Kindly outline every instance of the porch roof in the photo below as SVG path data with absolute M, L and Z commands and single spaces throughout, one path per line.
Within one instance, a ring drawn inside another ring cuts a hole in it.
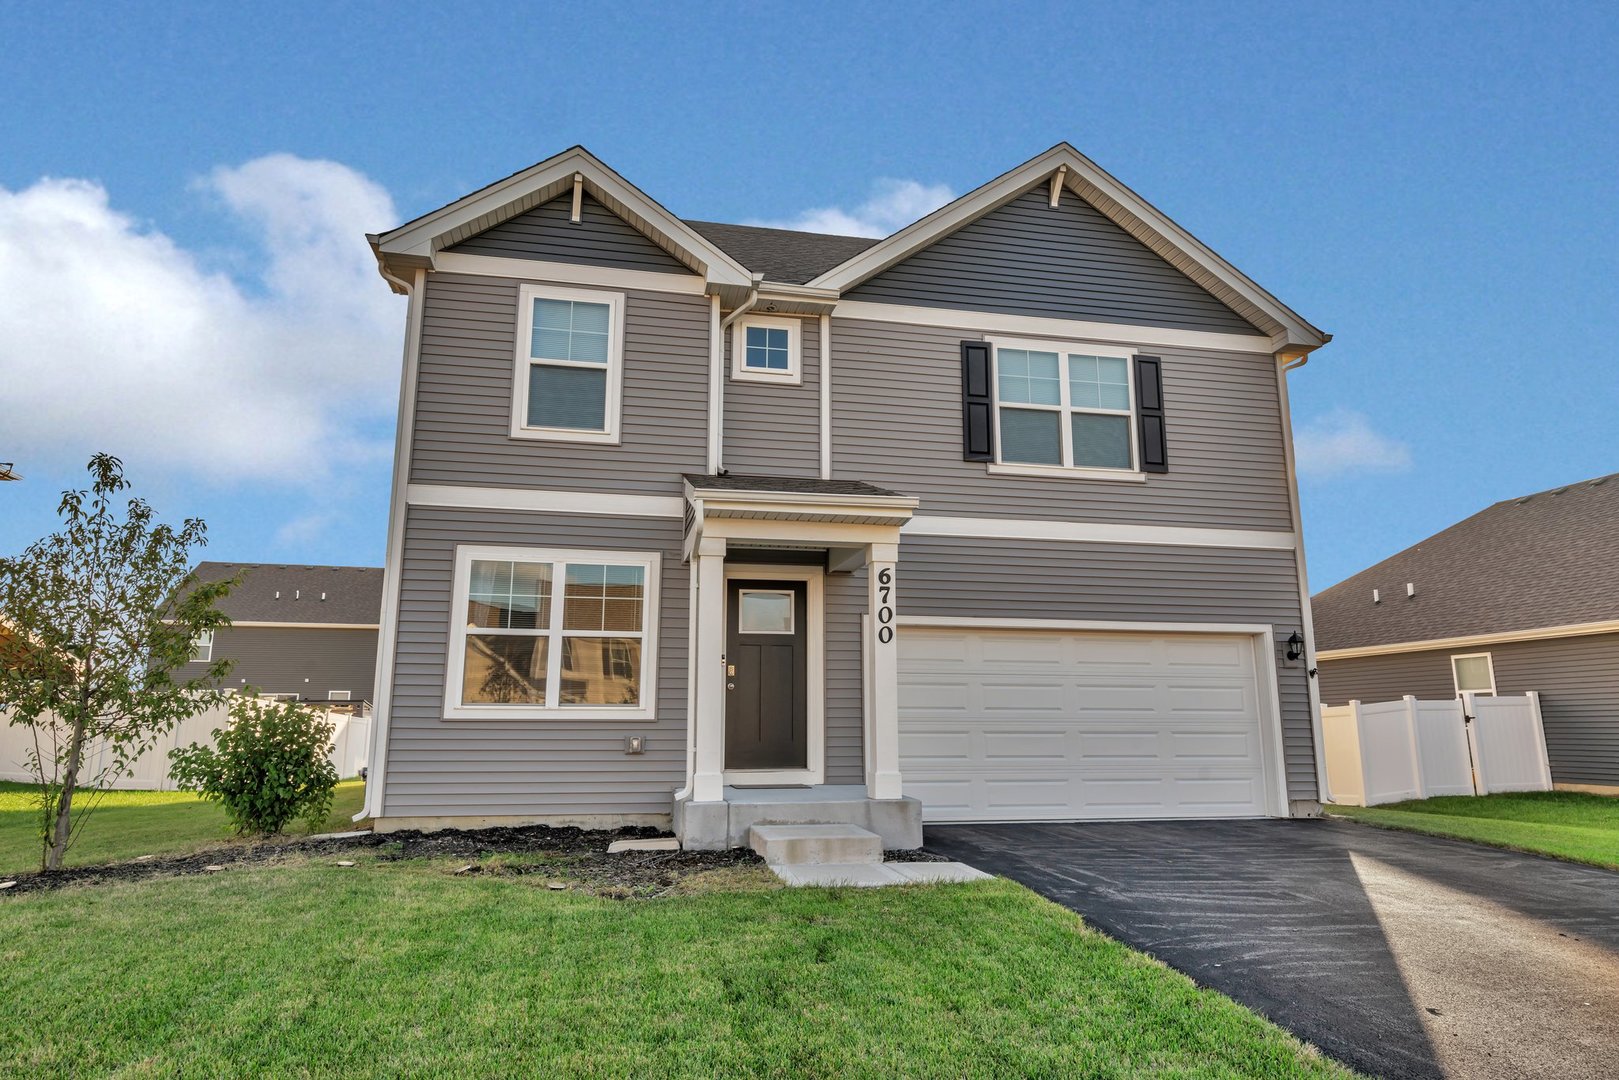
M 713 492 L 732 493 L 738 492 L 765 493 L 784 495 L 824 495 L 904 499 L 908 497 L 894 491 L 856 480 L 831 480 L 808 478 L 726 474 L 719 475 L 687 474 L 683 477 L 695 493 Z

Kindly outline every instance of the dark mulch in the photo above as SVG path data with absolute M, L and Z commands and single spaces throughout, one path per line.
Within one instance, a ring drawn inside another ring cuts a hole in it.
M 555 880 L 580 881 L 604 896 L 626 897 L 659 895 L 678 885 L 682 879 L 711 870 L 762 863 L 752 851 L 646 851 L 606 854 L 613 840 L 651 838 L 669 835 L 651 827 L 629 827 L 613 831 L 594 831 L 538 825 L 474 830 L 403 831 L 335 839 L 280 840 L 238 844 L 179 856 L 166 856 L 109 865 L 71 868 L 48 874 L 14 875 L 15 885 L 0 893 L 0 897 L 79 884 L 93 884 L 220 872 L 209 867 L 228 869 L 310 855 L 341 855 L 344 851 L 375 850 L 379 860 L 450 857 L 478 860 L 502 854 L 544 855 L 543 863 L 469 862 L 465 874 L 542 875 Z

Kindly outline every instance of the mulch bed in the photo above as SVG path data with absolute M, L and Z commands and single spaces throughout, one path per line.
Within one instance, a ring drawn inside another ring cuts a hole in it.
M 54 873 L 0 876 L 0 881 L 15 880 L 15 885 L 0 892 L 0 897 L 81 884 L 94 884 L 221 872 L 229 869 L 313 855 L 340 856 L 345 852 L 375 850 L 380 861 L 420 858 L 459 857 L 479 861 L 501 853 L 551 856 L 544 864 L 470 862 L 466 873 L 510 875 L 534 874 L 561 881 L 582 881 L 601 894 L 624 897 L 662 893 L 694 874 L 736 866 L 763 864 L 752 851 L 641 851 L 606 854 L 613 840 L 651 838 L 669 835 L 651 827 L 630 827 L 610 832 L 536 826 L 441 831 L 427 833 L 411 830 L 333 839 L 272 840 L 232 845 L 179 856 L 161 856 L 110 865 L 68 868 Z
M 375 850 L 379 861 L 425 858 L 465 858 L 470 862 L 455 872 L 504 876 L 539 876 L 551 881 L 581 883 L 596 894 L 616 898 L 661 896 L 696 874 L 734 867 L 764 865 L 755 852 L 739 849 L 715 852 L 685 851 L 633 851 L 607 855 L 607 847 L 613 840 L 658 838 L 670 835 L 653 827 L 630 827 L 609 831 L 536 825 L 473 830 L 405 831 L 342 838 L 271 840 L 221 847 L 178 856 L 160 856 L 109 865 L 70 868 L 48 874 L 0 875 L 0 881 L 16 881 L 0 897 L 69 886 L 213 873 L 311 855 L 339 856 L 346 851 Z M 890 861 L 938 861 L 944 857 L 924 851 L 884 852 Z M 546 856 L 541 863 L 472 861 L 505 854 Z

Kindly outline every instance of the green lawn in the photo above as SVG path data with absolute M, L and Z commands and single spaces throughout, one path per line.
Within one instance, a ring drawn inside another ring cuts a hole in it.
M 762 867 L 716 872 L 673 898 L 622 902 L 544 887 L 553 875 L 453 875 L 460 859 L 380 861 L 375 851 L 348 854 L 359 866 L 339 868 L 333 855 L 195 876 L 1 896 L 0 974 L 8 1005 L 0 1014 L 0 1075 L 403 1075 L 732 1076 L 1345 1076 L 1349 1074 L 1234 1002 L 1083 926 L 1078 917 L 1009 882 L 876 889 L 781 889 Z
M 77 866 L 122 861 L 149 854 L 179 854 L 228 842 L 234 837 L 221 807 L 186 792 L 112 791 L 104 793 L 79 837 L 68 850 L 67 864 Z M 27 785 L 0 781 L 0 874 L 38 870 L 39 860 L 36 814 Z M 345 829 L 363 804 L 363 783 L 357 779 L 340 783 L 332 812 L 324 829 Z M 300 822 L 291 831 L 304 832 Z
M 1482 797 L 1452 796 L 1402 802 L 1373 807 L 1327 806 L 1327 812 L 1372 824 L 1458 838 L 1501 847 L 1538 853 L 1619 870 L 1619 798 L 1573 792 L 1499 793 Z

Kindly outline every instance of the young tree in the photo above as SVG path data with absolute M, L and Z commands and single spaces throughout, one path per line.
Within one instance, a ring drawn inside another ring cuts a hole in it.
M 178 722 L 217 702 L 229 662 L 216 661 L 198 676 L 176 683 L 174 673 L 191 659 L 195 638 L 230 622 L 215 606 L 236 582 L 198 583 L 188 571 L 191 550 L 206 544 L 206 526 L 200 519 L 187 519 L 179 529 L 155 521 L 152 508 L 140 498 L 130 498 L 120 517 L 114 498 L 128 487 L 119 458 L 97 453 L 89 463 L 92 489 L 64 491 L 59 508 L 62 530 L 35 543 L 17 558 L 0 558 L 0 619 L 9 629 L 0 639 L 0 709 L 9 710 L 10 724 L 32 727 L 34 744 L 28 763 L 38 782 L 42 870 L 60 869 L 66 851 L 103 790 Z M 104 748 L 93 774 L 83 775 L 89 750 Z M 75 796 L 84 787 L 95 789 L 76 807 Z

